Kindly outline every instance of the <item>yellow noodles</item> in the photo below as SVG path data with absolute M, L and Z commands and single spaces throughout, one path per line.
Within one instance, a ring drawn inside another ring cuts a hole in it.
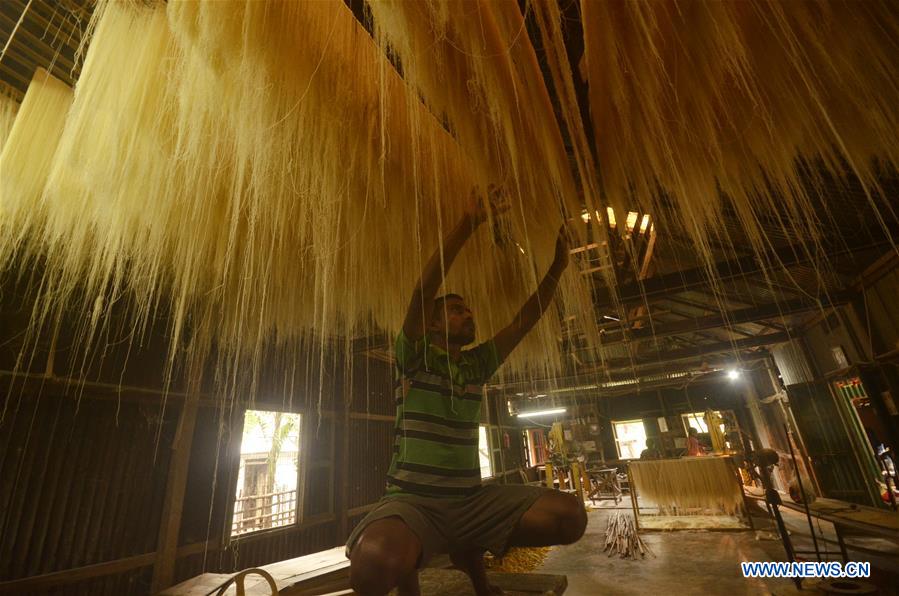
M 745 512 L 743 495 L 728 458 L 708 456 L 666 460 L 629 462 L 629 469 L 641 507 L 658 508 L 660 515 L 704 515 L 713 514 L 735 516 Z
M 814 252 L 826 212 L 810 218 L 816 180 L 803 170 L 858 174 L 884 222 L 895 222 L 896 214 L 877 192 L 877 168 L 897 165 L 897 23 L 887 3 L 583 2 L 586 69 L 597 160 L 590 154 L 556 4 L 542 0 L 533 6 L 561 115 L 560 127 L 523 16 L 515 2 L 371 2 L 374 40 L 340 0 L 308 2 L 99 2 L 91 25 L 92 37 L 74 95 L 42 74 L 35 78 L 3 151 L 0 269 L 44 262 L 34 329 L 43 329 L 64 308 L 80 305 L 87 340 L 106 323 L 111 305 L 125 298 L 140 330 L 161 310 L 170 314 L 171 364 L 187 345 L 200 360 L 215 342 L 220 380 L 232 393 L 243 379 L 257 380 L 260 362 L 277 353 L 286 359 L 304 347 L 398 328 L 423 262 L 461 214 L 472 185 L 502 184 L 511 190 L 514 207 L 507 219 L 484 226 L 462 253 L 444 286 L 467 296 L 484 338 L 508 323 L 550 263 L 558 225 L 582 212 L 605 214 L 609 203 L 622 215 L 637 206 L 665 231 L 686 235 L 708 265 L 712 244 L 736 247 L 719 223 L 732 212 L 758 254 L 769 249 L 765 217 Z M 561 369 L 560 322 L 553 309 L 510 359 L 505 371 L 545 375 Z M 589 345 L 600 350 L 590 281 L 574 267 L 562 279 L 561 304 Z M 602 276 L 614 295 L 612 264 L 603 262 Z M 594 226 L 595 241 L 606 241 L 605 226 Z M 572 169 L 564 140 L 570 138 L 576 169 Z

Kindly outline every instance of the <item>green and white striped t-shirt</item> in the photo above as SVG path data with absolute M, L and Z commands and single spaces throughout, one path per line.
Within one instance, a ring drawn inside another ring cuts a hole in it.
M 414 342 L 400 332 L 395 345 L 396 368 L 395 399 L 397 407 L 393 456 L 387 478 L 387 495 L 412 494 L 436 497 L 460 498 L 469 495 L 481 485 L 478 449 L 478 433 L 483 386 L 501 364 L 494 343 L 490 340 L 462 353 L 454 362 L 444 350 L 429 343 L 426 337 Z

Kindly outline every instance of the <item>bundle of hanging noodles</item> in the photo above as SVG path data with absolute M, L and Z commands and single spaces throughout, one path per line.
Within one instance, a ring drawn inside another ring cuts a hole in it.
M 651 461 L 637 461 L 629 463 L 629 471 L 642 507 L 657 508 L 659 515 L 723 515 L 734 516 L 744 514 L 745 508 L 743 494 L 728 458 L 711 456 Z
M 558 5 L 550 0 L 530 3 L 524 15 L 516 2 L 370 2 L 373 34 L 369 34 L 340 0 L 308 2 L 101 2 L 94 12 L 81 76 L 73 93 L 43 72 L 36 73 L 1 154 L 0 270 L 41 271 L 35 283 L 37 304 L 26 350 L 68 309 L 82 313 L 84 346 L 99 336 L 112 303 L 125 302 L 140 332 L 161 309 L 169 313 L 172 363 L 185 347 L 201 359 L 214 351 L 229 395 L 237 378 L 253 380 L 260 358 L 399 327 L 415 280 L 442 233 L 458 220 L 473 185 L 503 184 L 514 203 L 509 218 L 483 226 L 462 252 L 444 286 L 468 298 L 485 338 L 509 322 L 552 258 L 555 235 L 562 220 L 612 207 L 621 215 L 633 208 L 654 215 L 660 235 L 672 230 L 688 236 L 706 264 L 711 262 L 711 244 L 729 244 L 717 223 L 727 206 L 735 212 L 757 252 L 769 245 L 759 219 L 773 219 L 815 251 L 820 217 L 809 217 L 809 164 L 837 176 L 858 175 L 884 224 L 896 223 L 896 211 L 878 192 L 877 173 L 897 164 L 897 19 L 887 2 L 728 3 L 696 2 L 613 3 L 584 1 L 581 8 L 586 50 L 582 64 L 569 64 Z M 503 373 L 550 374 L 561 367 L 559 316 L 552 310 L 507 363 Z M 600 351 L 589 279 L 573 266 L 562 281 L 561 304 L 589 345 Z M 525 25 L 535 19 L 559 108 L 558 120 Z M 591 146 L 573 91 L 578 70 L 587 78 L 595 148 Z M 604 240 L 608 227 L 593 225 L 594 240 Z M 574 157 L 572 167 L 562 135 L 563 126 Z M 603 277 L 615 295 L 610 266 Z

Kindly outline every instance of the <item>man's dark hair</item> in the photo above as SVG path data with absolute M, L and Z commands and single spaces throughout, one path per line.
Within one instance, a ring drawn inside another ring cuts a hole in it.
M 453 299 L 464 300 L 464 299 L 461 295 L 453 293 L 449 293 L 435 298 L 434 303 L 434 308 L 432 312 L 432 318 L 436 316 L 438 313 L 443 311 L 445 302 L 449 299 Z

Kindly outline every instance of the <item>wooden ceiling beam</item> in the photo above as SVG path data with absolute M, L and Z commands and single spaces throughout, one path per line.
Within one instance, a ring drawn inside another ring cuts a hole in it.
M 723 328 L 731 329 L 735 324 L 752 323 L 769 319 L 778 319 L 785 316 L 814 311 L 849 302 L 856 293 L 852 291 L 841 291 L 822 298 L 818 304 L 807 300 L 794 300 L 773 303 L 677 321 L 660 323 L 652 326 L 645 326 L 637 329 L 625 330 L 615 334 L 607 333 L 604 338 L 603 345 L 608 346 L 629 342 L 699 332 L 712 329 Z
M 673 294 L 706 287 L 708 283 L 708 271 L 706 267 L 693 268 L 651 277 L 640 283 L 623 285 L 618 288 L 619 301 L 623 305 L 638 305 L 645 302 L 654 302 L 665 299 Z M 810 263 L 811 259 L 800 245 L 791 245 L 766 254 L 764 260 L 752 255 L 718 262 L 711 266 L 716 278 L 721 281 L 744 278 L 761 273 L 765 270 L 764 262 L 780 263 L 786 267 Z M 831 259 L 871 248 L 888 247 L 888 243 L 884 241 L 862 246 L 842 247 L 829 250 L 828 254 Z M 613 301 L 608 288 L 598 285 L 594 290 L 594 302 L 599 305 L 611 305 Z

